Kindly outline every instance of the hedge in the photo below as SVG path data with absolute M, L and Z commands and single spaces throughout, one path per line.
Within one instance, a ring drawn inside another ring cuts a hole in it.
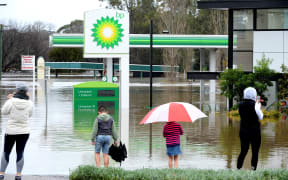
M 284 169 L 261 169 L 256 171 L 231 169 L 223 170 L 184 169 L 146 169 L 130 170 L 126 170 L 118 168 L 98 168 L 95 166 L 80 166 L 73 171 L 69 177 L 70 180 L 159 180 L 221 180 L 282 180 L 288 180 L 288 170 Z

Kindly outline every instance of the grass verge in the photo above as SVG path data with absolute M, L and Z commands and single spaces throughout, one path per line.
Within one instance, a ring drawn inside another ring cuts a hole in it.
M 129 170 L 125 170 L 118 168 L 98 168 L 94 166 L 80 166 L 72 172 L 69 178 L 71 180 L 159 180 L 221 180 L 288 180 L 288 170 L 284 169 L 270 169 L 253 171 L 245 170 L 211 170 L 189 169 L 149 169 Z

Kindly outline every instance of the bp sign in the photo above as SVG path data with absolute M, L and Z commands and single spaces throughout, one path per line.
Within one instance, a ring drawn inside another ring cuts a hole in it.
M 120 57 L 123 55 L 129 54 L 129 14 L 124 11 L 108 9 L 98 9 L 100 10 L 87 11 L 84 15 L 84 58 L 101 58 Z

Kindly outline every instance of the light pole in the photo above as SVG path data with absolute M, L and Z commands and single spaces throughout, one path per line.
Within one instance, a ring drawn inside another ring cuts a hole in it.
M 150 91 L 149 95 L 150 93 L 149 99 L 150 97 L 150 107 L 149 105 L 150 111 L 153 109 L 152 97 L 152 94 L 153 74 L 152 75 L 153 71 L 153 62 L 152 64 L 153 58 L 153 20 L 150 20 Z M 152 123 L 150 123 L 149 134 L 149 152 L 151 158 L 152 156 Z M 163 33 L 167 33 L 168 35 L 169 31 L 167 30 L 163 30 Z
M 4 25 L 0 24 L 0 81 L 2 78 L 2 38 L 3 26 Z M 6 6 L 6 4 L 0 4 L 0 6 Z
M 3 26 L 4 25 L 0 24 L 0 81 L 2 78 L 2 38 Z
M 153 65 L 152 67 L 153 53 L 153 20 L 151 20 L 150 23 L 150 105 L 149 107 L 151 111 L 152 109 L 152 73 L 153 71 L 152 69 Z M 149 135 L 150 133 L 149 140 L 149 148 L 150 158 L 152 155 L 152 123 L 150 123 L 150 131 Z

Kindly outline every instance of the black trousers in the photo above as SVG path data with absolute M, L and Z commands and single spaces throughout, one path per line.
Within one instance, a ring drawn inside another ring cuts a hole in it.
M 18 162 L 21 158 L 22 159 L 26 143 L 29 137 L 29 134 L 10 135 L 8 135 L 6 134 L 5 136 L 4 143 L 4 152 L 6 161 L 9 162 L 9 156 L 13 147 L 16 141 L 16 146 L 17 160 Z
M 253 130 L 244 131 L 240 131 L 240 133 L 241 151 L 238 157 L 237 166 L 238 170 L 242 168 L 245 157 L 249 149 L 250 143 L 252 148 L 252 153 L 251 168 L 254 170 L 256 170 L 258 161 L 258 155 L 261 143 L 261 132 L 262 131 L 253 129 Z

